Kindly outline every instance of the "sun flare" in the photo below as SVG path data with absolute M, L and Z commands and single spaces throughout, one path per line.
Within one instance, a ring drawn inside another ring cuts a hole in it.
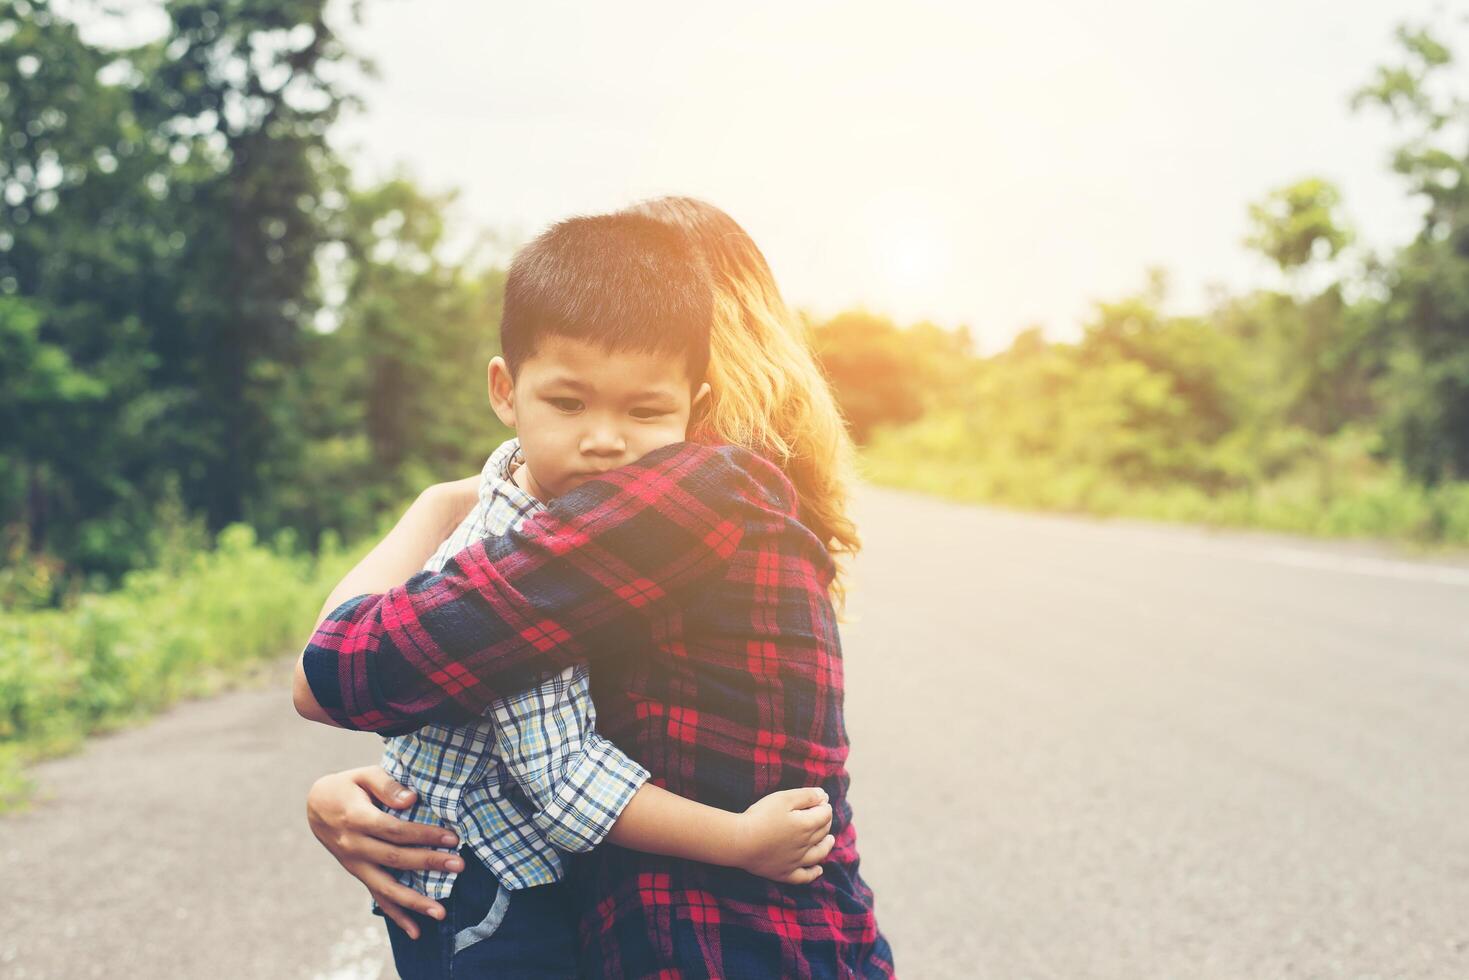
M 869 233 L 872 274 L 873 300 L 883 307 L 898 312 L 913 313 L 930 307 L 942 292 L 951 267 L 953 250 L 938 222 L 911 213 L 872 223 Z

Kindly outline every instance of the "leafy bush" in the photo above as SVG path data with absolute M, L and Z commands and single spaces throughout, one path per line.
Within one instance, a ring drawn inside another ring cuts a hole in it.
M 23 799 L 25 788 L 21 768 L 26 761 L 74 748 L 85 735 L 113 728 L 156 711 L 181 698 L 209 693 L 266 659 L 278 657 L 302 639 L 327 592 L 355 558 L 329 537 L 316 557 L 300 552 L 289 534 L 264 545 L 248 525 L 232 525 L 220 533 L 212 550 L 167 554 L 157 567 L 127 574 L 122 587 L 112 592 L 80 595 L 68 609 L 9 609 L 0 620 L 0 810 Z
M 863 453 L 863 473 L 875 482 L 965 500 L 1009 506 L 1273 530 L 1323 536 L 1388 538 L 1425 545 L 1469 546 L 1469 482 L 1455 482 L 1426 487 L 1413 481 L 1397 463 L 1376 458 L 1377 436 L 1351 427 L 1326 440 L 1296 430 L 1271 437 L 1277 448 L 1291 447 L 1289 462 L 1267 471 L 1220 461 L 1239 449 L 1226 439 L 1196 461 L 1195 473 L 1234 469 L 1235 478 L 1221 483 L 1198 480 L 1154 483 L 1111 464 L 1115 457 L 1110 451 L 1091 458 L 1045 451 L 1019 452 L 1008 434 L 984 441 L 975 435 L 970 422 L 954 412 L 931 415 L 908 427 L 880 429 Z M 1123 443 L 1107 436 L 1113 447 Z

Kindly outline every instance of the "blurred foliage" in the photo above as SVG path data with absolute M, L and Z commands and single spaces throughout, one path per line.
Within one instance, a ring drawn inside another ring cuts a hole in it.
M 84 735 L 115 728 L 185 697 L 214 692 L 265 661 L 273 662 L 307 632 L 324 596 L 359 556 L 344 552 L 330 534 L 316 557 L 304 554 L 289 531 L 267 544 L 259 541 L 252 527 L 236 524 L 219 533 L 215 548 L 201 551 L 187 532 L 169 538 L 156 567 L 127 573 L 120 587 L 107 593 L 81 595 L 70 609 L 9 610 L 0 620 L 0 811 L 22 802 L 27 787 L 20 768 L 25 762 L 73 748 Z
M 322 17 L 326 0 L 171 0 L 163 37 L 131 49 L 99 49 L 47 0 L 0 0 L 0 608 L 0 806 L 20 798 L 20 764 L 188 695 L 208 691 L 297 642 L 349 559 L 333 541 L 360 539 L 424 485 L 476 471 L 505 432 L 486 406 L 484 364 L 494 351 L 503 277 L 468 254 L 447 258 L 449 198 L 426 195 L 404 178 L 360 187 L 325 139 L 333 120 L 353 102 L 344 82 L 361 69 Z M 69 3 L 68 14 L 99 16 L 102 8 Z
M 1450 43 L 1454 23 L 1446 16 L 1440 24 L 1399 29 L 1397 54 L 1353 99 L 1359 108 L 1387 110 L 1403 136 L 1393 164 L 1424 211 L 1416 239 L 1387 256 L 1356 252 L 1337 188 L 1320 177 L 1308 177 L 1273 190 L 1249 208 L 1249 245 L 1278 267 L 1283 287 L 1221 297 L 1199 317 L 1169 314 L 1165 276 L 1157 271 L 1138 294 L 1098 304 L 1077 343 L 1050 343 L 1038 327 L 1024 331 L 999 355 L 966 358 L 956 349 L 937 370 L 914 353 L 931 346 L 927 339 L 872 316 L 814 328 L 825 360 L 874 479 L 978 500 L 1337 535 L 1370 535 L 1469 545 L 1469 222 L 1469 101 L 1453 83 L 1463 75 Z
M 153 562 L 159 501 L 172 500 L 214 532 L 243 519 L 268 534 L 291 527 L 310 544 L 328 527 L 352 537 L 371 526 L 380 510 L 425 483 L 474 471 L 502 432 L 484 404 L 482 365 L 494 348 L 500 276 L 443 257 L 447 200 L 424 195 L 405 180 L 358 188 L 325 139 L 333 120 L 353 103 L 344 81 L 361 69 L 322 17 L 326 0 L 178 0 L 164 4 L 169 27 L 157 41 L 124 50 L 89 45 L 48 0 L 0 0 L 0 527 L 6 527 L 7 567 L 0 589 L 33 597 L 47 593 L 36 576 L 96 577 L 103 586 Z M 73 15 L 100 11 L 70 4 Z M 53 582 L 52 601 L 68 587 Z
M 842 409 L 856 440 L 864 443 L 877 425 L 915 421 L 929 409 L 946 403 L 964 383 L 964 366 L 974 353 L 968 331 L 949 332 L 926 322 L 901 330 L 886 318 L 864 311 L 845 312 L 826 322 L 807 325 L 814 352 L 824 372 L 838 392 Z
M 336 119 L 355 105 L 351 81 L 365 71 L 324 18 L 325 0 L 166 0 L 167 29 L 157 39 L 125 50 L 91 45 L 50 0 L 0 0 L 0 607 L 0 749 L 12 758 L 120 721 L 289 645 L 344 561 L 324 540 L 356 540 L 425 484 L 472 473 L 505 433 L 486 406 L 484 364 L 494 350 L 504 278 L 471 248 L 451 249 L 453 196 L 427 194 L 405 176 L 363 187 L 326 139 Z M 1391 255 L 1359 251 L 1335 186 L 1310 175 L 1267 193 L 1248 210 L 1248 244 L 1278 268 L 1278 287 L 1221 297 L 1198 316 L 1170 312 L 1166 276 L 1155 271 L 1138 292 L 1096 305 L 1075 342 L 1057 342 L 1030 326 L 1003 352 L 980 357 L 968 333 L 853 311 L 805 327 L 876 479 L 1004 503 L 1306 531 L 1469 543 L 1469 118 L 1450 21 L 1399 30 L 1395 54 L 1354 97 L 1361 110 L 1387 112 L 1401 136 L 1392 165 L 1424 212 L 1418 235 Z
M 485 404 L 483 364 L 493 352 L 504 276 L 467 248 L 450 257 L 452 196 L 426 194 L 405 176 L 362 187 L 326 138 L 336 119 L 355 105 L 351 82 L 367 69 L 344 46 L 324 14 L 326 0 L 167 0 L 162 36 L 126 50 L 91 45 L 49 0 L 0 0 L 0 545 L 0 598 L 9 608 L 56 605 L 160 562 L 175 538 L 206 550 L 214 534 L 241 520 L 268 537 L 290 528 L 309 550 L 327 529 L 352 539 L 374 526 L 383 510 L 430 482 L 472 472 L 504 432 Z M 1391 256 L 1357 253 L 1337 188 L 1317 176 L 1282 185 L 1249 208 L 1249 244 L 1278 267 L 1282 286 L 1223 298 L 1200 316 L 1171 314 L 1162 272 L 1134 295 L 1099 304 L 1076 343 L 1056 343 L 1030 327 L 999 355 L 979 357 L 968 334 L 851 311 L 806 327 L 856 436 L 876 456 L 922 440 L 952 465 L 980 469 L 998 498 L 1039 502 L 1092 486 L 1136 500 L 1177 489 L 1206 498 L 1261 494 L 1277 480 L 1308 487 L 1319 509 L 1389 472 L 1403 487 L 1453 485 L 1469 477 L 1469 178 L 1463 138 L 1469 108 L 1450 82 L 1458 68 L 1445 25 L 1400 29 L 1396 53 L 1354 97 L 1362 109 L 1388 111 L 1403 135 L 1393 164 L 1425 211 L 1420 235 Z M 1423 529 L 1457 526 L 1447 517 L 1420 522 Z M 99 15 L 85 4 L 66 7 L 71 16 Z
M 1375 77 L 1355 95 L 1357 104 L 1385 110 L 1406 134 L 1394 157 L 1393 167 L 1425 209 L 1418 236 L 1381 271 L 1381 284 L 1387 295 L 1374 312 L 1386 354 L 1379 393 L 1388 448 L 1414 478 L 1430 485 L 1469 478 L 1469 151 L 1465 151 L 1469 114 L 1469 97 L 1461 88 L 1463 66 L 1448 46 L 1448 30 L 1440 25 L 1437 31 L 1427 26 L 1403 26 L 1397 33 L 1400 51 L 1397 62 L 1378 68 Z

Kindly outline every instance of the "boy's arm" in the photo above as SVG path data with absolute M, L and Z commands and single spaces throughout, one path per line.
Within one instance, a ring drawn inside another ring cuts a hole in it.
M 531 820 L 552 845 L 566 852 L 587 852 L 606 840 L 631 849 L 743 869 L 757 875 L 790 883 L 808 883 L 821 873 L 818 866 L 835 842 L 828 834 L 832 817 L 825 792 L 818 788 L 792 790 L 770 795 L 739 815 L 683 798 L 648 783 L 649 772 L 595 732 L 595 707 L 590 696 L 587 669 L 580 664 L 530 690 L 495 703 L 489 713 L 498 752 L 509 773 L 534 806 Z
M 646 782 L 623 810 L 607 840 L 629 849 L 742 869 L 762 877 L 793 884 L 807 884 L 822 874 L 820 865 L 835 844 L 829 831 L 833 813 L 824 791 L 819 788 L 801 788 L 775 792 L 764 797 L 739 815 L 687 799 Z
M 530 820 L 549 843 L 563 852 L 587 852 L 604 842 L 619 815 L 650 776 L 646 769 L 595 733 L 595 709 L 590 696 L 587 666 L 578 664 L 543 682 L 537 687 L 497 701 L 485 715 L 493 730 L 495 753 L 532 808 Z
M 779 541 L 795 505 L 789 481 L 769 462 L 742 450 L 678 443 L 574 488 L 510 533 L 478 541 L 450 561 L 441 575 L 417 574 L 402 587 L 350 599 L 325 618 L 303 652 L 296 706 L 307 717 L 326 716 L 340 726 L 393 734 L 411 731 L 430 722 L 471 723 L 496 699 L 533 686 L 566 667 L 623 646 L 648 642 L 649 624 L 701 598 L 705 587 L 722 577 L 743 536 L 768 535 L 772 560 L 780 560 Z

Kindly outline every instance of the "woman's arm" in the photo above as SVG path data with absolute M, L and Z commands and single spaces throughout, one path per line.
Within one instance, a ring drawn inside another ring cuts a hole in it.
M 495 699 L 526 688 L 578 661 L 590 662 L 603 652 L 648 643 L 650 624 L 705 596 L 707 587 L 721 577 L 744 536 L 766 534 L 772 568 L 782 561 L 778 540 L 796 506 L 790 483 L 773 464 L 743 450 L 679 442 L 577 487 L 510 533 L 478 541 L 450 561 L 441 575 L 419 574 L 397 589 L 350 599 L 326 617 L 303 652 L 297 706 L 308 717 L 328 716 L 337 725 L 392 734 L 412 731 L 430 722 L 472 722 Z M 740 588 L 767 592 L 783 583 L 738 582 Z M 756 602 L 753 594 L 730 600 Z
M 367 593 L 381 592 L 403 583 L 422 568 L 425 562 L 471 510 L 476 500 L 479 476 L 464 480 L 434 485 L 424 490 L 389 532 L 341 581 L 331 592 L 317 618 L 317 625 L 347 599 Z M 304 716 L 325 724 L 335 724 L 330 716 L 316 708 L 299 661 L 293 684 L 293 700 Z
M 402 885 L 386 869 L 463 871 L 463 858 L 448 849 L 458 846 L 457 836 L 441 827 L 402 820 L 379 810 L 373 801 L 398 810 L 411 804 L 415 795 L 378 766 L 372 766 L 324 775 L 312 786 L 307 801 L 307 819 L 314 835 L 348 873 L 360 881 L 384 913 L 415 939 L 420 931 L 410 911 L 439 920 L 446 914 L 441 903 Z M 830 850 L 833 838 L 817 836 L 816 846 L 802 848 L 803 871 L 782 876 L 772 861 L 796 851 L 799 825 L 816 825 L 805 837 L 828 830 L 831 808 L 823 802 L 793 810 L 805 800 L 826 799 L 819 789 L 785 791 L 767 796 L 740 816 L 756 818 L 745 832 L 718 819 L 712 824 L 680 811 L 681 799 L 649 785 L 625 811 L 611 840 L 629 848 L 742 867 L 752 873 L 794 883 L 814 880 L 822 871 L 816 865 Z M 757 860 L 744 864 L 721 859 L 737 856 L 741 845 L 717 853 L 710 848 L 729 848 L 739 837 Z M 777 830 L 775 837 L 762 837 L 762 831 Z M 736 815 L 713 811 L 738 820 Z

